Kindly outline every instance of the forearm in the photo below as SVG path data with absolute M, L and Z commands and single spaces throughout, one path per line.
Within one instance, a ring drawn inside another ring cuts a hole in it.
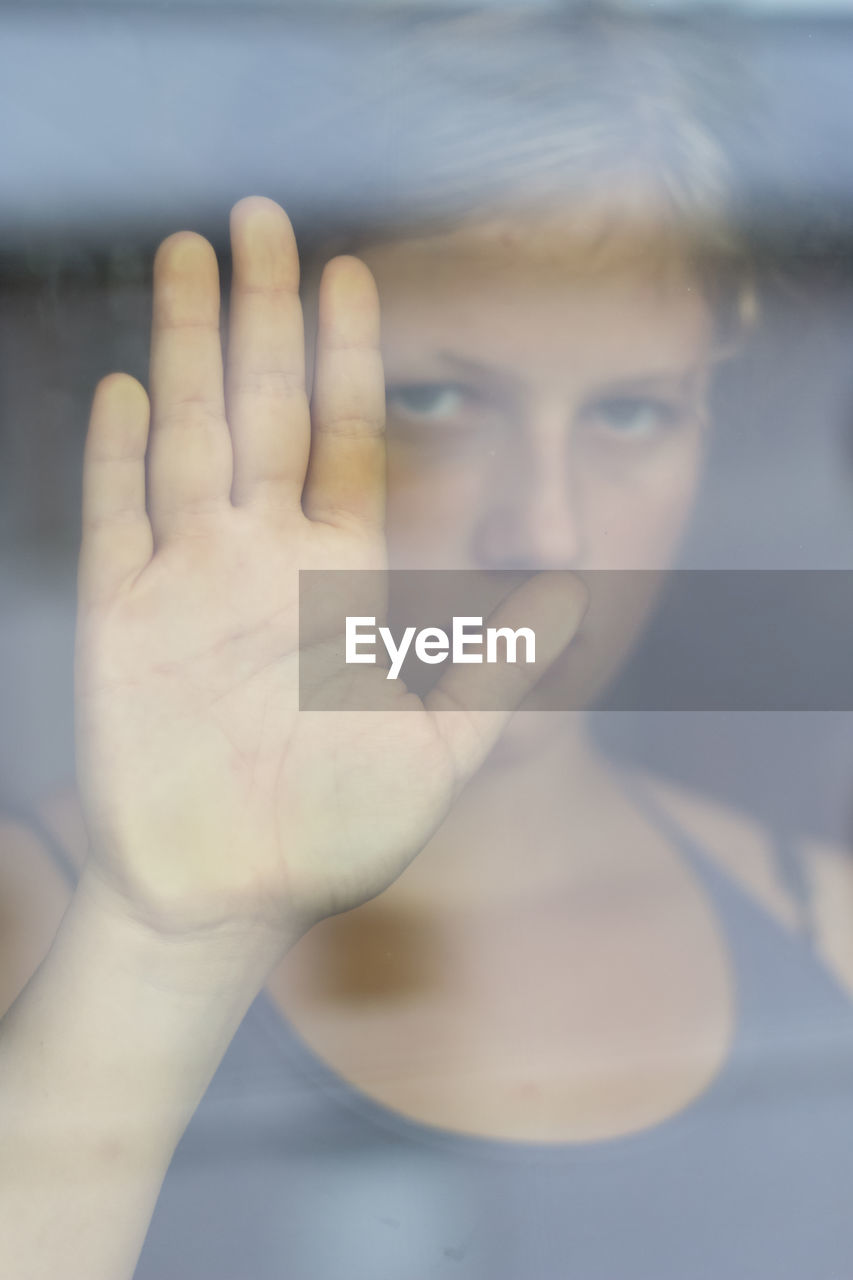
M 48 957 L 0 1026 L 0 1275 L 17 1280 L 124 1280 L 132 1275 L 166 1170 L 179 1140 L 245 1012 L 286 943 L 240 931 L 201 939 L 164 936 L 106 909 L 85 882 L 72 903 Z

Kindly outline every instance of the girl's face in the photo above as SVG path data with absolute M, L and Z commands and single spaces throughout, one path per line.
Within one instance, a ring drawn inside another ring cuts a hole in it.
M 659 245 L 629 239 L 597 255 L 554 227 L 495 221 L 441 235 L 385 243 L 360 253 L 375 275 L 381 300 L 388 404 L 388 535 L 393 568 L 492 569 L 660 570 L 671 564 L 694 499 L 704 451 L 707 383 L 712 341 L 712 317 L 695 278 L 683 263 L 661 254 Z M 591 582 L 590 606 L 573 650 L 588 649 L 582 680 L 585 699 L 606 681 L 633 643 L 654 599 L 654 576 L 614 578 L 610 592 L 603 577 Z

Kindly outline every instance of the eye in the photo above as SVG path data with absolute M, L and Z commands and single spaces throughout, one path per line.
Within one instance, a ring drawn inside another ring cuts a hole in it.
M 610 433 L 621 437 L 639 440 L 652 438 L 679 425 L 685 416 L 684 407 L 679 403 L 655 397 L 620 395 L 601 399 L 590 405 L 584 415 L 591 424 L 602 427 Z
M 413 420 L 440 423 L 460 415 L 470 404 L 473 397 L 466 388 L 456 383 L 425 382 L 421 383 L 395 384 L 387 386 L 386 395 L 389 408 L 393 407 L 399 413 Z

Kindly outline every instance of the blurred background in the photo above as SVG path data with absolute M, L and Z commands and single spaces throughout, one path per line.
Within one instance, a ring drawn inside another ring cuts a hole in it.
M 441 194 L 432 166 L 446 136 L 463 122 L 496 136 L 511 130 L 526 97 L 517 72 L 491 60 L 487 42 L 476 65 L 453 57 L 454 31 L 491 13 L 504 42 L 517 13 L 570 11 L 555 4 L 246 3 L 179 0 L 168 3 L 40 4 L 0 7 L 0 790 L 9 802 L 34 803 L 72 777 L 71 673 L 81 454 L 89 399 L 97 378 L 118 367 L 145 379 L 152 253 L 161 237 L 183 226 L 200 230 L 220 249 L 227 280 L 226 212 L 237 198 L 257 191 L 284 203 L 304 244 L 321 243 L 343 225 L 362 225 Z M 737 66 L 737 91 L 719 88 L 715 123 L 733 165 L 736 208 L 757 264 L 763 318 L 746 351 L 721 375 L 716 408 L 722 421 L 713 484 L 726 493 L 725 520 L 712 494 L 698 511 L 691 535 L 692 562 L 706 567 L 853 570 L 853 0 L 755 0 L 745 4 L 637 3 L 624 7 L 675 49 L 711 49 Z M 853 716 L 842 712 L 600 714 L 599 731 L 607 745 L 779 824 L 849 843 L 853 805 Z M 534 42 L 523 75 L 538 75 Z M 853 573 L 840 572 L 839 591 L 850 592 Z

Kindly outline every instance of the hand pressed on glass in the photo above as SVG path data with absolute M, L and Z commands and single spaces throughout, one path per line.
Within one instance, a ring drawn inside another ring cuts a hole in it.
M 180 233 L 162 244 L 156 259 L 150 398 L 132 378 L 114 374 L 97 388 L 86 450 L 77 673 L 80 781 L 92 842 L 90 873 L 130 913 L 161 931 L 192 932 L 237 924 L 292 931 L 376 895 L 397 876 L 441 820 L 460 787 L 493 745 L 508 715 L 466 710 L 466 693 L 479 670 L 452 671 L 425 704 L 388 685 L 388 712 L 298 712 L 298 570 L 384 568 L 382 517 L 384 502 L 383 397 L 377 294 L 371 275 L 359 260 L 341 256 L 328 264 L 320 284 L 315 386 L 307 396 L 296 246 L 284 211 L 265 199 L 249 198 L 231 213 L 234 269 L 226 369 L 220 345 L 218 270 L 212 247 L 196 234 Z M 584 591 L 574 576 L 551 574 L 524 587 L 523 621 L 545 621 L 554 658 L 573 633 L 582 611 Z M 413 699 L 413 714 L 392 715 L 401 698 Z M 519 701 L 527 691 L 516 667 L 510 674 Z

